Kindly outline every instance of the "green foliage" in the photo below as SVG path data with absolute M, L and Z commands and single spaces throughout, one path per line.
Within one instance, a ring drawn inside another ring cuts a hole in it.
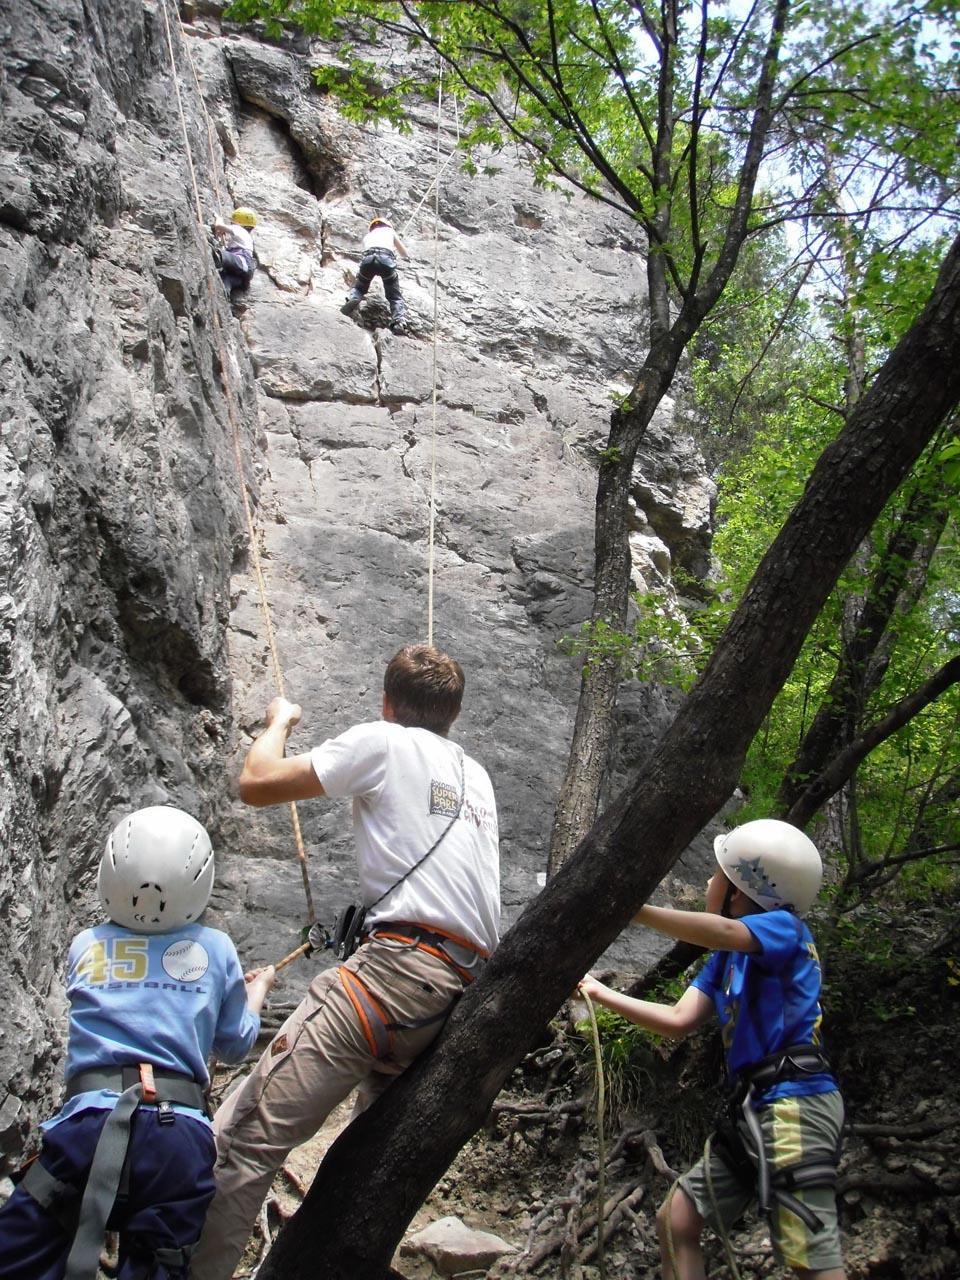
M 441 63 L 446 91 L 461 99 L 463 166 L 478 176 L 509 142 L 527 159 L 535 183 L 563 190 L 579 189 L 630 214 L 647 239 L 652 338 L 684 314 L 699 337 L 693 360 L 694 405 L 709 456 L 719 470 L 718 576 L 712 596 L 698 589 L 682 611 L 652 593 L 640 598 L 628 631 L 600 618 L 565 643 L 592 663 L 613 655 L 626 673 L 688 686 L 701 670 L 767 546 L 874 370 L 915 316 L 943 247 L 935 239 L 960 183 L 956 138 L 960 122 L 954 6 L 943 0 L 915 6 L 904 0 L 764 0 L 744 11 L 731 5 L 647 7 L 630 0 L 467 0 L 410 4 L 353 0 L 235 0 L 229 15 L 242 21 L 258 18 L 277 36 L 290 21 L 326 41 L 336 61 L 316 70 L 316 83 L 357 124 L 404 126 L 407 103 L 434 95 Z M 921 836 L 953 839 L 957 821 L 930 800 L 957 771 L 958 701 L 954 688 L 874 752 L 858 772 L 843 835 L 852 857 L 878 857 Z M 747 761 L 743 779 L 751 813 L 769 812 L 780 782 L 829 687 L 866 583 L 877 572 L 907 499 L 898 494 L 826 606 Z M 956 495 L 948 486 L 960 471 L 958 442 L 946 434 L 924 458 L 913 483 L 940 487 L 952 509 L 922 587 L 899 609 L 884 643 L 884 676 L 857 712 L 867 725 L 941 665 L 960 628 L 957 582 Z M 399 73 L 378 61 L 371 43 L 386 33 L 420 51 Z M 769 133 L 754 130 L 765 66 L 773 73 Z M 613 445 L 599 454 L 600 467 L 623 467 L 626 453 Z M 800 250 L 777 230 L 793 218 L 801 230 Z
M 600 1005 L 595 1005 L 606 1094 L 606 1109 L 610 1117 L 616 1117 L 624 1111 L 635 1108 L 650 1092 L 654 1076 L 655 1047 L 653 1038 L 641 1028 Z M 577 1024 L 576 1031 L 584 1039 L 580 1051 L 581 1062 L 587 1069 L 594 1062 L 592 1028 L 588 1020 Z

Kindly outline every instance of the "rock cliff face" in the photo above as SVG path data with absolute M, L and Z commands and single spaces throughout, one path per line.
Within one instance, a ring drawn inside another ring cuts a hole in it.
M 240 494 L 246 486 L 286 691 L 306 708 L 293 751 L 378 713 L 383 662 L 403 642 L 427 637 L 430 495 L 434 490 L 433 638 L 463 661 L 469 686 L 457 737 L 488 766 L 499 794 L 506 923 L 536 894 L 575 709 L 579 672 L 555 643 L 589 613 L 595 471 L 611 404 L 643 351 L 644 246 L 630 221 L 583 199 L 535 190 L 510 156 L 471 180 L 455 160 L 456 112 L 425 103 L 410 134 L 349 127 L 313 88 L 309 67 L 328 56 L 322 48 L 280 47 L 163 0 L 23 0 L 2 16 L 2 148 L 0 152 L 0 540 L 0 679 L 2 687 L 0 962 L 0 1143 L 15 1155 L 56 1090 L 63 1040 L 62 961 L 70 934 L 95 917 L 95 869 L 108 827 L 132 807 L 169 800 L 197 814 L 210 829 L 219 857 L 212 919 L 230 930 L 249 963 L 272 961 L 296 945 L 304 900 L 287 811 L 250 812 L 236 802 L 232 779 L 276 685 Z M 695 449 L 672 430 L 668 405 L 649 436 L 636 480 L 635 570 L 653 586 L 679 564 L 699 575 L 708 565 L 711 487 Z M 378 282 L 358 317 L 339 314 L 369 216 L 390 212 L 412 256 L 401 272 L 413 333 L 389 333 Z M 347 808 L 323 803 L 300 806 L 318 915 L 327 922 L 355 893 Z M 196 216 L 192 171 L 206 224 L 238 203 L 256 208 L 259 269 L 243 307 L 234 315 L 213 272 L 208 235 Z M 656 691 L 634 689 L 618 765 L 629 770 L 668 712 Z M 273 1008 L 293 1002 L 311 976 L 307 964 L 288 970 Z M 432 182 L 440 171 L 440 215 L 435 234 Z M 398 47 L 381 53 L 394 69 L 409 55 Z

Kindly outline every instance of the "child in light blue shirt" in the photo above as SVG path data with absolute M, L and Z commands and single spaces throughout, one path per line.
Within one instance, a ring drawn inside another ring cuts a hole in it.
M 275 977 L 273 967 L 244 977 L 233 943 L 225 934 L 198 923 L 213 885 L 213 852 L 205 829 L 186 813 L 165 805 L 139 810 L 118 824 L 107 841 L 97 884 L 108 921 L 79 933 L 69 949 L 67 989 L 70 1010 L 63 1108 L 43 1125 L 43 1148 L 0 1213 L 0 1274 L 7 1280 L 53 1280 L 94 1275 L 105 1229 L 120 1231 L 120 1280 L 179 1280 L 184 1277 L 213 1189 L 214 1142 L 204 1100 L 210 1052 L 227 1061 L 241 1061 L 254 1045 L 260 1026 L 259 1011 Z

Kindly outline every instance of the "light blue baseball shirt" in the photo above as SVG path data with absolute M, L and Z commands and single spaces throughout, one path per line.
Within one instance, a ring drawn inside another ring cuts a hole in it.
M 192 1078 L 204 1087 L 209 1081 L 207 1060 L 211 1053 L 228 1062 L 241 1061 L 252 1048 L 260 1029 L 260 1017 L 248 1008 L 242 969 L 233 943 L 225 933 L 196 923 L 162 934 L 139 934 L 109 921 L 76 935 L 68 955 L 67 993 L 70 1004 L 66 1074 L 67 1081 L 81 1072 L 145 1062 Z M 48 1129 L 80 1110 L 92 1108 L 112 1109 L 119 1095 L 117 1091 L 101 1090 L 77 1094 L 41 1128 Z M 177 1105 L 174 1109 L 207 1122 L 201 1111 Z

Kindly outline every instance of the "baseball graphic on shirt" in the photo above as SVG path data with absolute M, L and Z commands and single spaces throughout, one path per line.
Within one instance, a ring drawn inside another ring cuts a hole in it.
M 185 982 L 195 982 L 204 976 L 209 966 L 209 957 L 204 947 L 197 941 L 190 939 L 183 939 L 169 945 L 162 955 L 162 965 L 165 972 L 176 981 Z

